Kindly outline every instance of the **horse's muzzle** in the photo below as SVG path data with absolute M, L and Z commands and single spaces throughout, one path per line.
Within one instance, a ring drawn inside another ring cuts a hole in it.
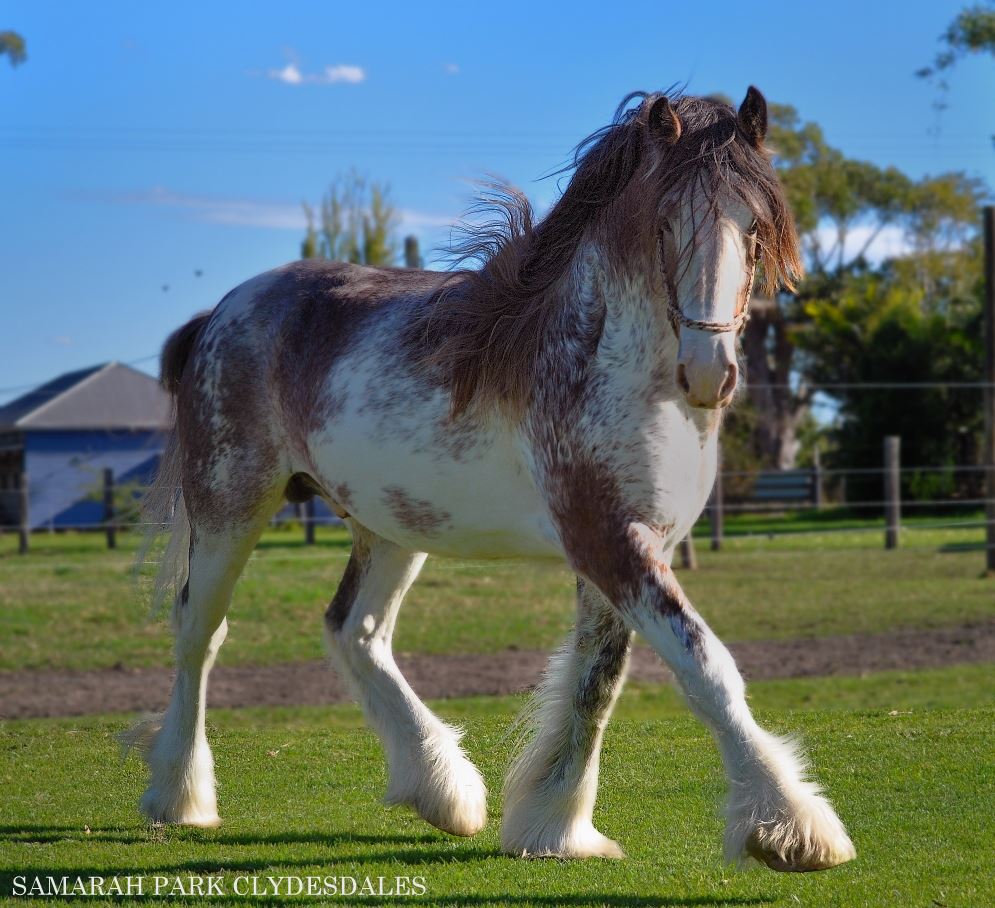
M 700 366 L 693 362 L 678 364 L 676 372 L 676 384 L 683 393 L 689 405 L 696 408 L 715 409 L 726 406 L 731 402 L 737 386 L 738 370 L 736 363 L 709 364 Z

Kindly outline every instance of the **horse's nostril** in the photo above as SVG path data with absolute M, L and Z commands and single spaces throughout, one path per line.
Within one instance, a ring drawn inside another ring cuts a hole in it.
M 719 392 L 719 400 L 723 400 L 727 397 L 732 394 L 736 387 L 737 375 L 737 366 L 731 363 L 726 370 L 726 376 Z
M 690 385 L 686 375 L 685 365 L 681 364 L 677 367 L 676 379 L 678 385 L 685 394 L 690 393 Z

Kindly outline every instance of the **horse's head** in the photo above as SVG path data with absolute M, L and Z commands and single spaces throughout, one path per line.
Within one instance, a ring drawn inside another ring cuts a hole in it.
M 682 98 L 672 101 L 665 94 L 647 98 L 640 113 L 650 147 L 637 188 L 649 196 L 643 229 L 656 231 L 656 261 L 672 326 L 680 341 L 675 380 L 691 407 L 720 408 L 730 403 L 738 383 L 736 338 L 746 319 L 758 263 L 769 289 L 782 282 L 788 285 L 800 268 L 796 235 L 778 179 L 763 145 L 767 130 L 767 105 L 761 93 L 751 86 L 738 112 L 720 101 L 704 98 Z

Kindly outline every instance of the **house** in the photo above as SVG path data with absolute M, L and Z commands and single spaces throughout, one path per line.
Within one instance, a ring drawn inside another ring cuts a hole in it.
M 0 524 L 19 524 L 22 495 L 20 491 L 22 474 L 27 476 L 29 528 L 95 526 L 103 520 L 103 506 L 98 493 L 105 468 L 111 468 L 116 483 L 148 483 L 157 466 L 171 419 L 171 401 L 154 378 L 127 365 L 113 362 L 62 375 L 0 408 Z

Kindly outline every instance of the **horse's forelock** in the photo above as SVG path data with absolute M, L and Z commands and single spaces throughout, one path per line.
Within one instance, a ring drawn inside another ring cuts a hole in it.
M 735 109 L 723 101 L 712 98 L 683 97 L 676 100 L 674 108 L 682 124 L 681 138 L 670 151 L 656 179 L 655 193 L 658 198 L 679 197 L 697 182 L 716 205 L 724 189 L 737 196 L 749 207 L 757 221 L 759 255 L 765 292 L 771 293 L 781 284 L 791 290 L 803 270 L 794 222 L 779 179 L 765 150 L 754 146 L 743 132 Z

